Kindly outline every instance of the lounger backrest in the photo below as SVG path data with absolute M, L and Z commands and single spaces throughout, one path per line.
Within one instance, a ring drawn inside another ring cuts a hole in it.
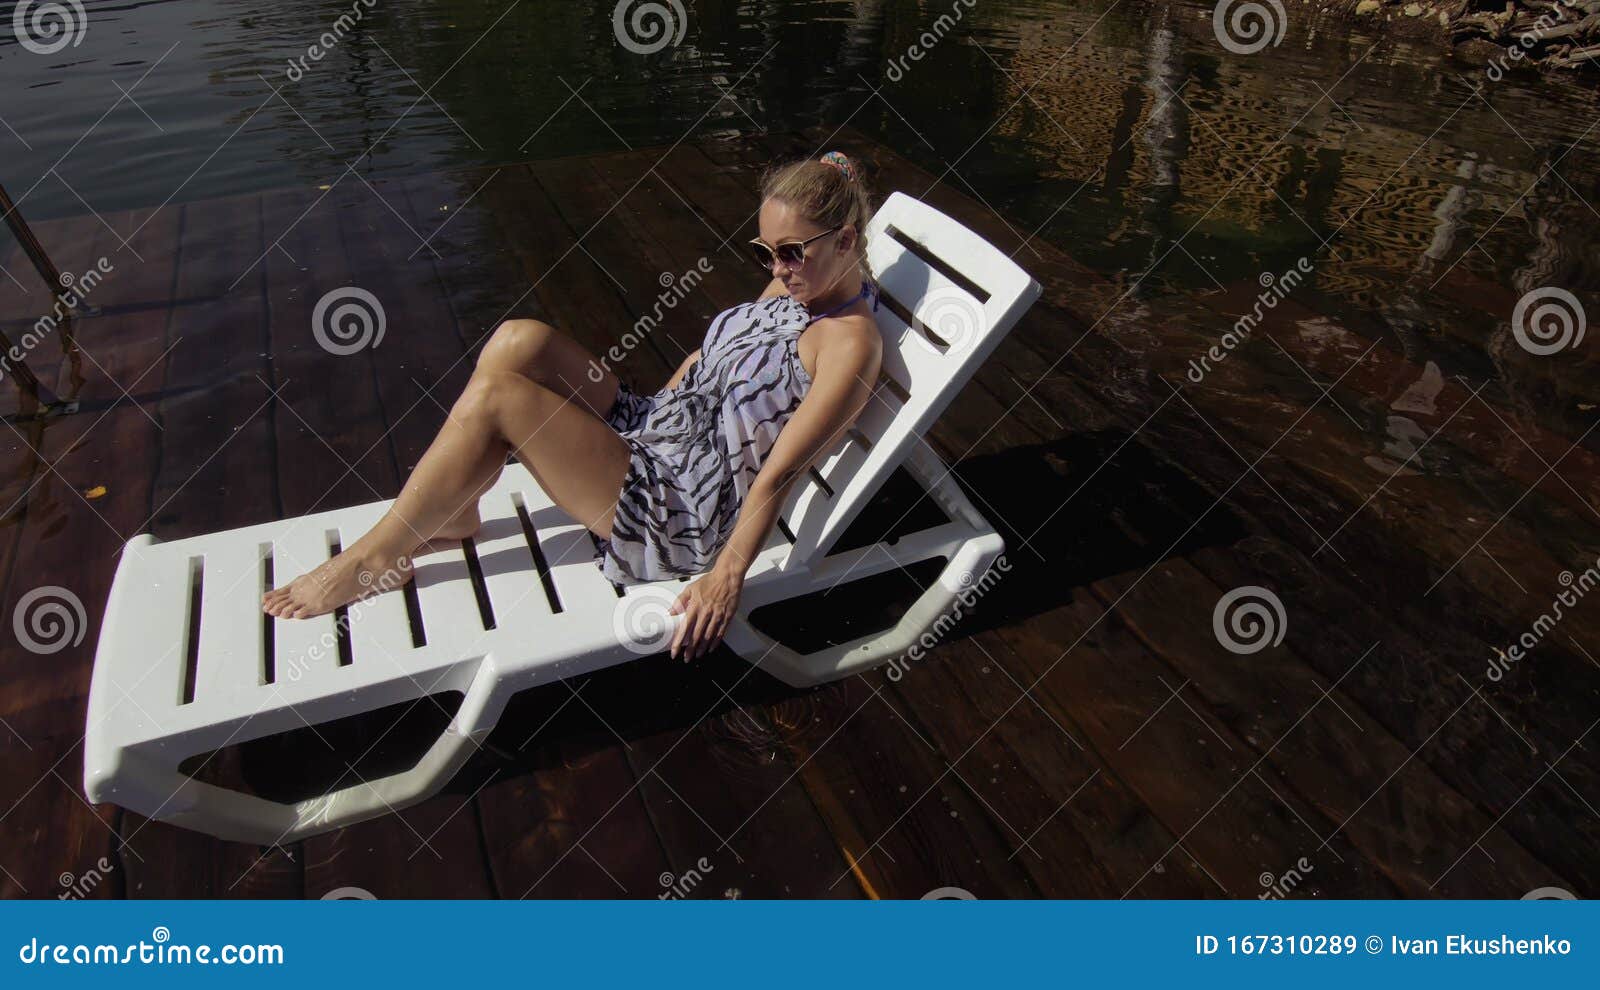
M 1040 286 L 1000 250 L 935 208 L 897 191 L 883 205 L 868 224 L 868 259 L 883 294 L 876 317 L 884 338 L 882 377 L 867 408 L 833 450 L 814 463 L 811 476 L 794 490 L 783 514 L 794 541 L 784 567 L 800 566 L 826 553 L 914 445 L 925 443 L 924 434 L 1040 293 Z

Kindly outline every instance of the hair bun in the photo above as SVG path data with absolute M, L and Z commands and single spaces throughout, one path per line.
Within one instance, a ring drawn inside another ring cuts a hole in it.
M 819 160 L 838 169 L 849 180 L 854 181 L 857 177 L 856 167 L 852 160 L 842 152 L 836 151 L 829 151 L 821 156 Z

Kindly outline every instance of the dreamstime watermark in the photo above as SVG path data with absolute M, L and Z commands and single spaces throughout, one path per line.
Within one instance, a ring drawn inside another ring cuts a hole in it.
M 1522 896 L 1520 900 L 1576 900 L 1580 899 L 1572 891 L 1559 887 L 1547 886 L 1532 890 Z
M 921 896 L 920 900 L 977 900 L 976 896 L 966 889 L 952 886 L 948 886 L 934 889 Z
M 1512 333 L 1520 346 L 1531 354 L 1545 356 L 1581 345 L 1586 331 L 1586 312 L 1579 300 L 1570 292 L 1559 287 L 1545 286 L 1524 294 L 1515 305 L 1511 320 Z
M 1225 50 L 1235 54 L 1250 55 L 1280 43 L 1287 29 L 1287 16 L 1280 0 L 1249 0 L 1235 5 L 1234 0 L 1221 0 L 1213 10 L 1212 23 L 1215 37 Z
M 989 323 L 987 312 L 979 301 L 963 290 L 949 285 L 928 292 L 917 307 L 916 320 L 942 341 L 942 345 L 926 338 L 920 332 L 911 336 L 925 348 L 940 354 L 958 353 L 968 348 L 987 334 Z
M 339 640 L 347 637 L 350 626 L 375 596 L 397 589 L 405 583 L 412 560 L 404 556 L 397 559 L 396 567 L 387 569 L 378 576 L 368 569 L 358 573 L 357 580 L 364 590 L 363 596 L 348 605 L 336 619 L 333 630 L 325 632 L 301 654 L 285 665 L 282 671 L 290 681 L 296 682 L 325 656 L 337 655 Z
M 58 879 L 63 890 L 57 895 L 58 900 L 79 900 L 88 896 L 101 886 L 106 877 L 115 871 L 114 866 L 108 858 L 102 856 L 96 862 L 94 866 L 78 875 L 68 872 L 63 872 Z
M 1269 272 L 1260 273 L 1258 280 L 1262 287 L 1250 312 L 1239 317 L 1228 331 L 1198 359 L 1190 359 L 1186 376 L 1192 383 L 1199 384 L 1212 369 L 1212 363 L 1220 363 L 1230 353 L 1249 340 L 1254 330 L 1264 318 L 1264 309 L 1271 310 L 1304 281 L 1304 277 L 1312 273 L 1314 267 L 1308 258 L 1302 256 L 1279 277 Z
M 658 280 L 663 290 L 658 296 L 650 312 L 638 319 L 630 330 L 597 361 L 591 360 L 587 373 L 588 380 L 597 383 L 630 353 L 644 342 L 659 325 L 666 312 L 672 310 L 692 292 L 715 267 L 706 257 L 702 257 L 681 275 L 676 276 L 669 272 L 661 273 Z
M 714 867 L 706 857 L 700 857 L 695 864 L 681 874 L 676 876 L 670 872 L 662 872 L 657 880 L 663 889 L 657 896 L 658 900 L 674 900 L 684 898 L 702 884 L 707 876 L 714 871 Z
M 320 35 L 317 41 L 311 44 L 304 55 L 289 60 L 284 74 L 292 82 L 299 82 L 310 67 L 332 52 L 365 16 L 367 12 L 377 6 L 377 0 L 352 0 L 348 11 L 338 16 L 327 30 Z
M 15 605 L 13 617 L 13 630 L 19 645 L 38 655 L 50 655 L 70 646 L 75 647 L 82 643 L 87 631 L 86 611 L 80 599 L 68 589 L 58 586 L 43 586 L 32 590 L 21 597 Z
M 1314 868 L 1307 858 L 1302 856 L 1288 869 L 1276 876 L 1270 872 L 1262 872 L 1257 880 L 1264 891 L 1257 895 L 1258 900 L 1271 900 L 1284 898 L 1302 885 L 1307 875 L 1314 872 Z
M 365 900 L 369 901 L 379 899 L 373 894 L 364 888 L 353 886 L 346 886 L 333 889 L 322 895 L 321 900 Z
M 909 68 L 908 62 L 919 62 L 962 20 L 966 11 L 973 10 L 977 5 L 977 0 L 954 0 L 949 13 L 941 14 L 928 29 L 924 30 L 902 55 L 889 60 L 885 75 L 890 81 L 897 82 L 903 79 Z
M 1283 603 L 1273 591 L 1259 586 L 1243 586 L 1227 592 L 1218 602 L 1213 611 L 1213 631 L 1219 643 L 1231 652 L 1240 655 L 1250 655 L 1281 644 L 1286 633 L 1287 621 Z
M 40 4 L 32 0 L 21 0 L 15 6 L 12 19 L 13 31 L 20 45 L 32 53 L 43 55 L 55 54 L 69 46 L 76 47 L 81 44 L 88 25 L 88 18 L 81 0 L 48 0 Z
M 377 298 L 367 290 L 347 285 L 324 294 L 315 305 L 312 315 L 312 332 L 319 345 L 330 354 L 344 356 L 356 353 L 365 348 L 379 346 L 386 332 L 386 312 Z
M 1538 16 L 1528 30 L 1520 32 L 1506 48 L 1505 55 L 1491 59 L 1485 71 L 1491 81 L 1498 82 L 1503 78 L 1507 69 L 1513 64 L 1521 61 L 1529 51 L 1543 40 L 1546 32 L 1562 23 L 1547 12 Z
M 913 662 L 920 660 L 958 623 L 965 611 L 972 608 L 1011 568 L 1008 560 L 1002 553 L 982 575 L 976 577 L 969 571 L 959 575 L 960 590 L 956 592 L 952 605 L 901 655 L 887 662 L 887 675 L 891 681 L 899 681 Z
M 1524 659 L 1554 628 L 1564 617 L 1564 609 L 1571 609 L 1600 583 L 1600 557 L 1595 563 L 1576 576 L 1570 571 L 1562 571 L 1557 580 L 1565 590 L 1557 593 L 1549 611 L 1541 613 L 1530 628 L 1505 650 L 1497 650 L 1497 655 L 1489 661 L 1485 674 L 1490 681 L 1499 683 L 1514 664 Z
M 142 940 L 132 944 L 59 944 L 41 943 L 36 936 L 19 946 L 18 960 L 25 965 L 194 965 L 281 965 L 285 962 L 282 944 L 226 944 L 214 947 L 208 944 L 194 945 L 172 943 L 172 932 L 162 924 L 152 930 L 149 942 Z
M 630 52 L 643 55 L 653 54 L 666 48 L 681 43 L 686 32 L 688 19 L 681 0 L 619 0 L 614 9 L 612 18 L 614 33 L 619 43 Z
M 680 617 L 671 614 L 671 609 L 680 593 L 655 585 L 647 585 L 630 591 L 616 602 L 613 612 L 613 630 L 619 642 L 630 652 L 640 656 L 654 655 L 667 649 Z
M 74 315 L 90 294 L 116 267 L 103 255 L 93 266 L 76 276 L 69 272 L 60 273 L 61 290 L 56 293 L 51 312 L 39 318 L 21 337 L 18 342 L 0 355 L 0 381 L 11 372 L 14 364 L 22 362 L 33 348 L 55 333 L 60 326 Z

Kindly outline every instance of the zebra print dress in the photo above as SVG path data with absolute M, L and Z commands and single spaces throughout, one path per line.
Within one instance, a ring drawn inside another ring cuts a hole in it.
M 610 540 L 593 536 L 602 573 L 617 585 L 698 574 L 708 568 L 732 532 L 742 502 L 781 429 L 801 403 L 812 382 L 799 357 L 797 340 L 808 325 L 844 307 L 815 316 L 789 295 L 740 304 L 716 316 L 709 328 L 699 356 L 677 387 L 644 397 L 623 383 L 606 420 L 630 447 L 630 462 L 616 507 Z

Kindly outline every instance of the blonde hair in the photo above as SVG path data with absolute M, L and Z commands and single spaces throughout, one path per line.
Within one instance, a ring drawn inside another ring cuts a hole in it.
M 871 273 L 867 260 L 867 224 L 872 214 L 870 191 L 858 163 L 840 152 L 831 151 L 817 159 L 803 159 L 769 167 L 762 176 L 760 188 L 762 202 L 776 199 L 789 205 L 808 221 L 826 229 L 850 224 L 856 228 L 861 269 L 870 277 Z

